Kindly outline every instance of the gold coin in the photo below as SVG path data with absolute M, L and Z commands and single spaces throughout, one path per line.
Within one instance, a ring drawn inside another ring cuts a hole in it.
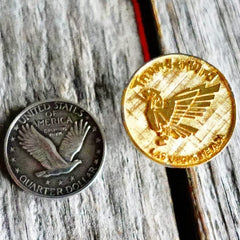
M 147 63 L 138 70 L 133 76 L 129 84 L 125 90 L 122 101 L 123 120 L 127 132 L 138 149 L 151 159 L 170 167 L 191 167 L 206 162 L 215 156 L 222 150 L 229 140 L 233 132 L 236 119 L 236 110 L 235 101 L 227 80 L 220 71 L 208 63 L 201 59 L 191 56 L 179 54 L 172 54 L 159 57 Z

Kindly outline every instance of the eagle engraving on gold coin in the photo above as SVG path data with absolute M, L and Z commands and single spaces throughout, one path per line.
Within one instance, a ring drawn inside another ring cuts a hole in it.
M 128 86 L 125 90 L 122 102 L 124 122 L 125 127 L 128 133 L 135 144 L 145 155 L 158 162 L 175 167 L 187 167 L 194 166 L 209 160 L 222 150 L 230 138 L 234 129 L 236 113 L 235 106 L 235 102 L 230 88 L 224 76 L 214 67 L 208 63 L 198 58 L 191 56 L 179 54 L 172 54 L 157 58 L 146 64 L 135 73 Z
M 183 124 L 181 122 L 183 118 L 187 118 L 194 119 L 197 117 L 202 116 L 211 103 L 214 98 L 214 93 L 218 91 L 220 84 L 218 84 L 211 87 L 206 88 L 205 85 L 202 85 L 192 89 L 187 89 L 175 95 L 170 99 L 164 100 L 161 97 L 161 92 L 157 90 L 152 88 L 144 89 L 143 96 L 146 98 L 147 102 L 146 116 L 149 123 L 150 128 L 156 132 L 159 137 L 156 143 L 161 146 L 166 144 L 165 142 L 170 136 L 176 139 L 180 137 L 184 138 L 191 135 L 196 133 L 199 130 L 189 125 Z

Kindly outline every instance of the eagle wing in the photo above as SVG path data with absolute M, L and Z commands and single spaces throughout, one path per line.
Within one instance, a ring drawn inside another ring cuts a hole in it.
M 58 153 L 54 144 L 51 140 L 45 137 L 36 130 L 33 125 L 30 125 L 30 127 L 27 123 L 24 127 L 23 125 L 20 131 L 19 129 L 19 134 L 18 139 L 20 140 L 20 144 L 22 147 L 24 149 L 37 160 L 41 163 L 42 166 L 48 169 L 52 169 L 59 168 L 66 166 L 67 164 Z
M 75 121 L 73 125 L 67 133 L 62 142 L 59 149 L 59 152 L 63 158 L 67 161 L 72 161 L 75 154 L 81 150 L 83 143 L 87 135 L 87 134 L 91 127 L 89 126 L 88 122 L 83 123 L 83 119 L 81 119 L 80 122 Z
M 201 117 L 210 105 L 215 96 L 215 92 L 218 92 L 220 87 L 220 83 L 210 87 L 208 87 L 204 84 L 199 86 L 192 89 L 189 88 L 179 93 L 172 97 L 169 101 L 175 101 L 174 109 L 168 124 L 172 131 L 172 134 L 175 135 L 175 138 L 182 137 L 190 136 L 192 134 L 197 133 L 198 129 L 188 125 L 180 123 L 184 118 L 193 119 L 197 117 Z

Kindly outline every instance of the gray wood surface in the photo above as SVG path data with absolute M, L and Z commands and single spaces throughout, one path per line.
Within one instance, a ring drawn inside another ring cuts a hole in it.
M 240 51 L 239 47 L 240 31 L 239 25 L 240 21 L 240 2 L 236 0 L 206 0 L 202 1 L 188 0 L 152 0 L 159 26 L 159 40 L 164 53 L 180 52 L 194 55 L 203 58 L 217 67 L 225 76 L 228 80 L 235 95 L 237 106 L 239 105 L 240 85 Z M 189 178 L 192 189 L 192 194 L 201 235 L 201 239 L 218 240 L 240 240 L 240 163 L 239 158 L 240 128 L 237 122 L 235 131 L 230 143 L 221 154 L 209 163 L 195 168 L 188 171 Z M 236 114 L 239 118 L 239 109 Z
M 79 194 L 63 200 L 52 200 L 35 197 L 20 190 L 10 179 L 3 162 L 3 149 L 1 154 L 0 189 L 0 239 L 7 240 L 47 240 L 58 240 L 105 239 L 110 240 L 125 239 L 146 239 L 177 240 L 178 236 L 166 174 L 164 167 L 146 159 L 136 151 L 127 137 L 122 125 L 120 112 L 122 92 L 131 75 L 144 62 L 137 33 L 134 15 L 131 2 L 127 0 L 112 1 L 98 0 L 54 0 L 50 1 L 2 0 L 0 6 L 0 115 L 1 150 L 3 148 L 3 139 L 10 122 L 22 108 L 36 101 L 58 97 L 81 103 L 82 107 L 92 112 L 104 127 L 108 148 L 105 164 L 102 172 L 92 186 Z M 203 174 L 208 174 L 209 170 L 203 170 Z M 226 63 L 233 68 L 236 64 Z M 237 154 L 230 147 L 231 154 Z

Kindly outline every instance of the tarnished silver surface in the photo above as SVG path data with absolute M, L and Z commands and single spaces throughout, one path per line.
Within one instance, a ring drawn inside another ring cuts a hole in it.
M 9 128 L 5 140 L 5 159 L 8 170 L 15 182 L 23 189 L 37 195 L 51 198 L 68 196 L 80 191 L 89 185 L 97 175 L 102 165 L 104 157 L 104 142 L 103 135 L 98 125 L 90 114 L 76 104 L 60 100 L 48 100 L 50 101 L 38 102 L 28 107 L 17 116 Z

